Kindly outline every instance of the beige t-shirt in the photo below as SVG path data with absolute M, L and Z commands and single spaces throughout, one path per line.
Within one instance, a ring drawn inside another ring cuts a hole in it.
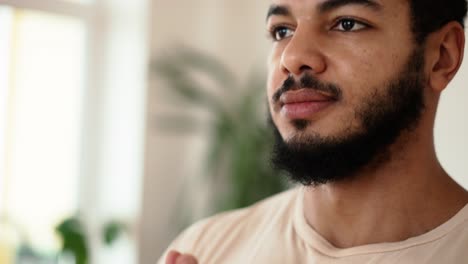
M 173 249 L 196 256 L 200 264 L 227 264 L 231 263 L 242 264 L 252 263 L 261 264 L 317 263 L 321 264 L 332 263 L 379 263 L 444 264 L 461 263 L 468 264 L 468 204 L 447 222 L 425 234 L 399 242 L 372 244 L 343 249 L 334 247 L 308 225 L 303 214 L 303 204 L 304 188 L 297 188 L 272 197 L 247 208 L 220 214 L 196 223 L 181 234 L 168 249 Z M 165 255 L 160 259 L 159 264 L 164 264 Z

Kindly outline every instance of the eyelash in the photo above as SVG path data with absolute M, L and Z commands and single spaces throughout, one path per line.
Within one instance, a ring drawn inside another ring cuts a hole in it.
M 340 30 L 338 31 L 349 32 L 353 32 L 360 31 L 364 29 L 366 29 L 370 27 L 370 25 L 364 22 L 354 18 L 350 17 L 341 17 L 337 19 L 332 28 L 333 29 L 334 29 L 346 21 L 350 21 L 356 24 L 353 25 L 358 25 L 362 26 L 362 28 L 355 30 L 348 30 L 350 31 L 344 30 Z
M 355 32 L 359 31 L 364 30 L 370 27 L 370 25 L 354 18 L 346 17 L 339 17 L 333 25 L 331 29 L 334 30 L 344 32 L 346 33 Z M 280 41 L 288 37 L 285 37 L 278 39 L 276 34 L 277 34 L 279 30 L 284 30 L 284 29 L 293 31 L 293 30 L 290 25 L 279 24 L 275 25 L 268 29 L 268 35 L 271 40 L 275 42 L 276 42 Z M 350 21 L 354 23 L 353 27 L 357 25 L 363 27 L 356 30 L 336 30 L 337 27 L 341 25 L 341 27 L 343 22 L 348 22 Z
M 278 24 L 273 26 L 268 29 L 268 36 L 272 41 L 276 42 L 281 40 L 285 38 L 279 39 L 277 39 L 276 35 L 280 29 L 285 29 L 293 31 L 294 30 L 290 28 L 292 27 L 287 25 L 282 24 Z

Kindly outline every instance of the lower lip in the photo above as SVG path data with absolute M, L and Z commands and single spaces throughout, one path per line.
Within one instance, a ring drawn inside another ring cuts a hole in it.
M 333 101 L 314 101 L 312 102 L 306 102 L 286 104 L 282 106 L 281 113 L 290 119 L 306 119 L 310 118 L 314 115 L 323 110 L 332 104 L 333 104 Z

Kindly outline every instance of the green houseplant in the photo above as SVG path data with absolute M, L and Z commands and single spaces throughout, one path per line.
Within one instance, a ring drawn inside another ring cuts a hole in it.
M 89 239 L 85 226 L 82 220 L 79 216 L 72 216 L 61 221 L 56 227 L 56 231 L 58 234 L 62 241 L 62 246 L 61 253 L 70 253 L 73 257 L 76 264 L 88 264 L 90 256 Z M 118 220 L 111 220 L 103 224 L 101 238 L 103 243 L 108 246 L 112 245 L 123 233 L 129 233 L 128 225 Z
M 152 69 L 156 76 L 164 80 L 167 86 L 177 98 L 181 99 L 181 103 L 206 110 L 209 114 L 208 121 L 198 119 L 189 113 L 185 115 L 166 115 L 158 119 L 159 127 L 172 132 L 192 132 L 194 127 L 202 127 L 209 132 L 209 149 L 206 159 L 206 173 L 216 179 L 221 175 L 226 189 L 217 193 L 217 202 L 214 206 L 216 211 L 245 207 L 261 199 L 286 189 L 288 185 L 270 165 L 269 158 L 273 141 L 271 132 L 265 120 L 265 108 L 266 104 L 264 92 L 265 81 L 264 74 L 252 72 L 244 83 L 240 83 L 230 70 L 215 58 L 195 50 L 179 46 L 174 52 L 158 57 L 154 61 Z

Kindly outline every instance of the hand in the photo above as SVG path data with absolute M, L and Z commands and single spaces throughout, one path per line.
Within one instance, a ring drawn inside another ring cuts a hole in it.
M 197 259 L 193 256 L 189 254 L 182 254 L 176 251 L 173 251 L 173 250 L 169 252 L 166 258 L 166 264 L 198 264 L 198 263 Z

